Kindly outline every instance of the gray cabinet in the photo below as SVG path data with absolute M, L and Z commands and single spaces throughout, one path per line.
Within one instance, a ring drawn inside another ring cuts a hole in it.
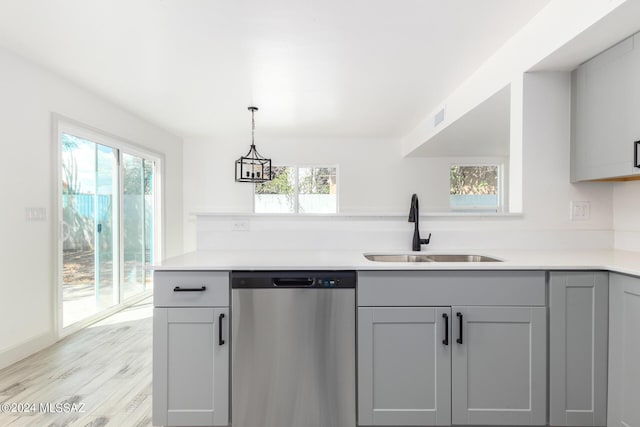
M 550 424 L 554 426 L 606 426 L 607 391 L 608 319 L 608 272 L 551 272 L 550 277 L 550 298 L 549 302 L 550 326 L 549 344 L 550 348 L 550 398 Z
M 401 425 L 405 426 L 428 425 L 451 425 L 451 401 L 450 378 L 451 372 L 450 307 L 367 307 L 358 309 L 358 379 L 359 383 L 358 412 L 360 425 Z
M 573 182 L 628 176 L 640 173 L 640 169 L 635 167 L 634 150 L 634 142 L 640 140 L 640 47 L 640 35 L 637 34 L 621 42 L 588 61 L 574 71 L 573 80 L 573 122 L 571 175 Z
M 169 426 L 226 426 L 228 422 L 228 371 L 229 361 L 227 323 L 229 316 L 229 308 L 154 308 L 154 404 L 154 423 Z M 219 322 L 222 322 L 222 341 L 220 341 Z M 162 403 L 155 400 L 163 399 Z
M 640 425 L 640 278 L 631 277 L 619 274 L 610 274 L 610 300 L 609 305 L 610 313 L 609 336 L 609 394 L 607 427 L 631 427 Z
M 229 272 L 179 272 L 157 271 L 154 278 L 153 365 L 153 425 L 170 426 L 227 426 L 229 405 L 229 295 Z
M 410 426 L 415 425 L 545 425 L 547 418 L 547 374 L 545 273 L 536 271 L 475 272 L 411 271 L 358 272 L 358 396 L 360 425 Z M 441 307 L 428 307 L 429 302 Z
M 454 425 L 546 425 L 546 307 L 454 307 L 452 308 L 454 345 L 452 349 L 452 420 Z

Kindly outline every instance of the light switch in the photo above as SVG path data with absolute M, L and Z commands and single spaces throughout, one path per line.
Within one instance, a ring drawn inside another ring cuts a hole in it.
M 47 216 L 46 213 L 46 208 L 38 207 L 28 207 L 26 208 L 25 209 L 25 217 L 27 221 L 45 221 Z

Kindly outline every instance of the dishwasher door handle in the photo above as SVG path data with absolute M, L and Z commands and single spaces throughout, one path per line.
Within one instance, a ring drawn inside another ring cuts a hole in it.
M 273 278 L 273 282 L 274 286 L 279 287 L 309 287 L 313 286 L 314 280 L 313 278 Z

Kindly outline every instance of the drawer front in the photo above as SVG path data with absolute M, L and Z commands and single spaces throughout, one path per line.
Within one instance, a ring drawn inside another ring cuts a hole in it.
M 364 271 L 358 273 L 358 306 L 448 306 L 453 305 L 476 306 L 546 306 L 546 273 L 542 271 L 427 271 Z
M 154 307 L 224 307 L 229 306 L 229 272 L 195 271 L 155 271 L 154 276 Z

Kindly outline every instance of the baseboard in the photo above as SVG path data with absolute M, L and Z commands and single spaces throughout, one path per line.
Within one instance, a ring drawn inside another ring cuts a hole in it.
M 0 350 L 0 369 L 7 367 L 29 356 L 54 344 L 56 341 L 52 332 L 47 332 L 23 342 L 9 348 Z

